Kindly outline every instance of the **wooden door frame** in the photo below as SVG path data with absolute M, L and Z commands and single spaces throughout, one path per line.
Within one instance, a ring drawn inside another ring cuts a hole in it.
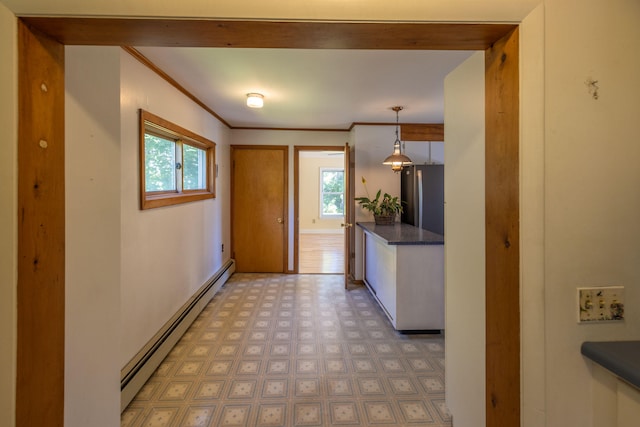
M 240 150 L 258 149 L 265 150 L 274 150 L 283 151 L 284 162 L 283 167 L 283 214 L 284 220 L 283 233 L 282 273 L 288 273 L 288 267 L 289 240 L 288 235 L 289 224 L 288 211 L 288 190 L 289 186 L 288 182 L 289 166 L 289 147 L 282 145 L 230 145 L 230 159 L 233 163 L 233 156 L 235 151 Z M 234 173 L 235 165 L 232 165 L 232 169 L 230 179 L 230 242 L 231 255 L 235 253 L 234 226 L 233 222 L 234 218 L 234 202 L 233 198 L 234 194 Z
M 486 389 L 487 427 L 520 425 L 520 375 L 519 218 L 519 59 L 518 24 L 415 23 L 231 21 L 162 19 L 23 17 L 18 21 L 18 219 L 18 280 L 16 426 L 58 426 L 64 424 L 64 328 L 65 262 L 64 239 L 64 48 L 65 44 L 117 46 L 131 45 L 184 46 L 327 48 L 368 49 L 485 50 L 486 122 L 486 322 Z M 31 364 L 27 354 L 37 355 L 44 363 Z M 55 304 L 55 309 L 41 313 L 39 308 Z
M 344 146 L 300 146 L 294 145 L 294 168 L 293 172 L 294 186 L 294 207 L 292 220 L 294 223 L 294 240 L 294 264 L 293 273 L 296 274 L 299 272 L 299 200 L 300 178 L 299 176 L 300 170 L 299 164 L 300 152 L 307 151 L 325 151 L 344 152 Z

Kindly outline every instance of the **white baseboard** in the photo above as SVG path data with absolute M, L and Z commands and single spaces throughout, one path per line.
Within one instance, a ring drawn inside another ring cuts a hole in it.
M 231 276 L 235 270 L 235 260 L 230 260 L 218 270 L 172 317 L 121 371 L 121 412 L 125 409 L 131 401 L 193 322 L 217 292 Z

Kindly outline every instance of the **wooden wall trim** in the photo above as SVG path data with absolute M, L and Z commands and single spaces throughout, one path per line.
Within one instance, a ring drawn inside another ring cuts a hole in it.
M 444 124 L 404 124 L 400 126 L 401 140 L 404 141 L 444 141 Z
M 419 123 L 404 124 L 400 123 L 401 133 L 404 136 L 403 126 L 408 128 L 406 133 L 407 141 L 444 141 L 444 124 L 438 123 Z M 239 126 L 229 126 L 230 129 L 237 130 L 257 130 L 280 131 L 324 132 L 350 132 L 356 126 L 395 126 L 396 122 L 354 122 L 347 128 L 303 128 L 281 127 L 261 127 Z M 430 139 L 415 139 L 417 138 L 432 138 Z M 406 140 L 402 136 L 401 140 Z
M 519 33 L 517 29 L 498 41 L 485 52 L 486 142 L 485 162 L 486 280 L 486 426 L 520 426 L 520 260 L 519 210 Z
M 305 128 L 283 127 L 264 127 L 238 126 L 231 126 L 231 129 L 236 130 L 255 130 L 278 131 L 290 131 L 313 132 L 348 132 L 350 129 L 330 128 Z
M 19 108 L 18 143 L 18 211 L 17 358 L 16 404 L 16 427 L 42 426 L 62 426 L 64 422 L 64 375 L 65 283 L 65 220 L 64 59 L 64 46 L 30 29 L 19 20 L 18 25 Z

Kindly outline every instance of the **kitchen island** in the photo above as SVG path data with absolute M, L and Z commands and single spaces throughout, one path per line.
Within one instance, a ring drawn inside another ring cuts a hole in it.
M 606 425 L 618 427 L 638 427 L 638 416 L 640 412 L 640 340 L 633 341 L 616 341 L 584 342 L 581 347 L 581 354 L 591 360 L 590 372 L 593 376 L 592 385 L 592 400 L 591 405 L 594 409 L 594 419 L 603 421 L 594 423 L 594 425 Z
M 444 236 L 406 224 L 398 223 L 392 225 L 378 225 L 368 222 L 356 223 L 362 231 L 363 247 L 363 275 L 364 283 L 382 307 L 396 330 L 410 332 L 424 331 L 435 332 L 444 330 Z

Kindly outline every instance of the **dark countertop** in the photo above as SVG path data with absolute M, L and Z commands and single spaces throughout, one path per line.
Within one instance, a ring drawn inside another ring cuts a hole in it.
M 640 341 L 613 341 L 609 342 L 584 342 L 581 347 L 581 353 L 588 358 L 602 366 L 625 381 L 639 389 L 640 389 Z
M 411 225 L 400 223 L 396 223 L 393 225 L 377 225 L 373 222 L 368 222 L 360 223 L 356 224 L 363 229 L 379 237 L 389 245 L 440 245 L 444 244 L 444 236 Z

